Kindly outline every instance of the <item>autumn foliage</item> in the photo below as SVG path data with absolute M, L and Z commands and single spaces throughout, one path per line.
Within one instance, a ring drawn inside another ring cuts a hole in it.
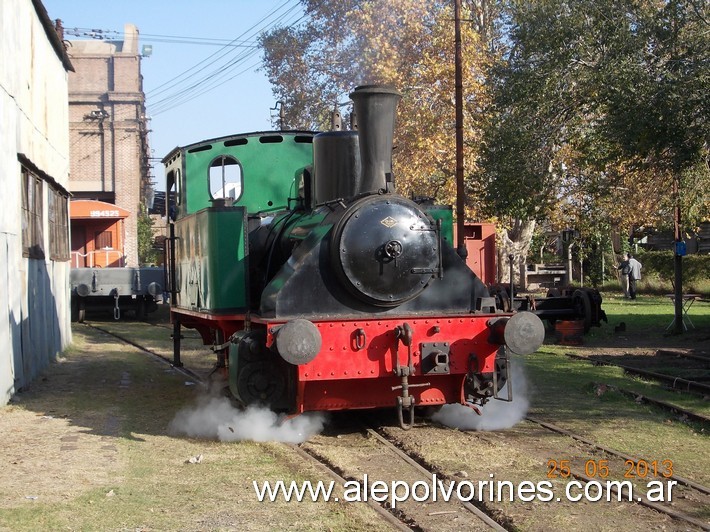
M 673 207 L 680 203 L 688 231 L 710 216 L 708 150 L 710 135 L 710 102 L 706 94 L 710 81 L 710 41 L 707 37 L 710 14 L 708 3 L 694 0 L 463 0 L 462 23 L 466 205 L 467 220 L 495 220 L 502 232 L 502 241 L 524 256 L 536 222 L 552 229 L 576 228 L 582 244 L 608 242 L 612 230 L 627 234 L 635 227 L 671 225 Z M 454 14 L 453 1 L 392 0 L 301 0 L 307 16 L 302 26 L 280 28 L 262 36 L 264 67 L 285 110 L 285 128 L 328 129 L 333 108 L 349 113 L 348 95 L 356 85 L 378 83 L 393 85 L 404 94 L 398 109 L 394 159 L 395 182 L 401 194 L 431 196 L 441 203 L 455 204 Z M 673 181 L 679 185 L 679 196 L 671 194 Z
M 378 1 L 345 0 L 336 2 L 304 1 L 311 21 L 301 30 L 279 29 L 263 37 L 267 70 L 278 97 L 286 105 L 287 127 L 329 128 L 330 110 L 347 102 L 349 92 L 357 85 L 378 83 L 393 85 L 404 94 L 398 109 L 393 167 L 398 190 L 405 195 L 425 195 L 446 203 L 455 203 L 455 141 L 453 3 L 423 2 L 418 0 Z M 488 102 L 485 81 L 487 54 L 482 51 L 478 35 L 469 24 L 465 24 L 462 34 L 464 50 L 465 136 L 467 143 L 465 155 L 467 167 L 471 170 L 475 167 L 481 142 L 481 119 Z M 478 213 L 472 208 L 468 217 L 476 217 Z

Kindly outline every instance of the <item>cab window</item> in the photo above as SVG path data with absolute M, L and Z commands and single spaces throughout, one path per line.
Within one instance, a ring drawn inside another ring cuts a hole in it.
M 209 169 L 209 187 L 210 195 L 213 200 L 226 198 L 235 201 L 241 197 L 243 186 L 242 171 L 241 166 L 235 158 L 227 155 L 222 155 L 214 159 L 211 163 Z

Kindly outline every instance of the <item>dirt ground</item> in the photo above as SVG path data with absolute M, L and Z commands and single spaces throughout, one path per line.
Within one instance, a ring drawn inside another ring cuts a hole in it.
M 169 436 L 168 425 L 180 408 L 192 404 L 201 392 L 192 380 L 154 358 L 86 326 L 76 326 L 75 347 L 48 368 L 46 375 L 0 410 L 0 530 L 235 530 L 302 529 L 362 530 L 382 527 L 378 516 L 365 504 L 258 502 L 252 481 L 322 479 L 322 473 L 284 444 L 239 442 L 226 443 Z

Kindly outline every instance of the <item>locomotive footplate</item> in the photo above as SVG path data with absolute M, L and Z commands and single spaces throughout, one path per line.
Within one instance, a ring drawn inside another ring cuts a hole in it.
M 478 405 L 495 396 L 509 376 L 501 364 L 499 351 L 511 336 L 510 328 L 516 329 L 529 325 L 527 320 L 499 314 L 467 314 L 469 315 L 380 317 L 376 319 L 313 320 L 305 325 L 300 317 L 282 321 L 251 319 L 252 335 L 256 329 L 261 330 L 263 347 L 258 358 L 279 359 L 281 370 L 290 372 L 286 380 L 293 394 L 292 413 L 315 411 L 395 407 L 404 429 L 412 426 L 414 408 L 455 403 L 464 404 L 472 397 Z M 237 386 L 259 383 L 252 377 L 249 382 L 237 381 Z M 501 335 L 492 334 L 493 320 Z M 288 329 L 298 332 L 289 342 Z M 302 351 L 309 356 L 295 357 Z

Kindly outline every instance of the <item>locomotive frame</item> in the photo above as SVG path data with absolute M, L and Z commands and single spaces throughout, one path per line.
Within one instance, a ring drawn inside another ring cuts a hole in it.
M 398 92 L 391 87 L 362 86 L 352 93 L 359 130 L 316 133 L 305 131 L 256 132 L 207 140 L 172 150 L 165 158 L 170 220 L 168 259 L 175 365 L 180 365 L 180 328 L 194 328 L 217 355 L 215 370 L 227 379 L 233 396 L 243 404 L 262 403 L 291 415 L 307 411 L 395 407 L 404 429 L 413 425 L 415 407 L 460 403 L 476 408 L 492 398 L 512 400 L 509 385 L 507 398 L 498 394 L 510 379 L 508 351 L 528 355 L 540 346 L 545 335 L 541 320 L 532 312 L 504 312 L 451 245 L 451 210 L 409 200 L 395 192 L 391 157 Z

